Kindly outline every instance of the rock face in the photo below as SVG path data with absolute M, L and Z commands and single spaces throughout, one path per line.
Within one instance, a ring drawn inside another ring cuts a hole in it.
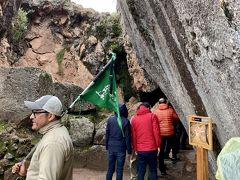
M 0 67 L 0 121 L 3 120 L 8 121 L 17 125 L 21 125 L 21 123 L 25 123 L 29 119 L 29 115 L 30 111 L 23 105 L 24 100 L 35 100 L 40 97 L 47 94 L 55 94 L 61 100 L 64 105 L 63 110 L 67 109 L 75 99 L 82 91 L 80 87 L 73 84 L 64 83 L 66 84 L 58 83 L 53 83 L 52 78 L 47 72 L 37 68 L 31 67 L 12 68 L 4 67 Z M 77 102 L 70 112 L 90 111 L 96 107 L 86 102 L 81 103 L 81 110 L 79 102 Z
M 130 75 L 133 79 L 132 85 L 134 89 L 135 89 L 140 92 L 150 92 L 157 88 L 157 86 L 155 82 L 150 78 L 148 78 L 149 76 L 145 70 L 141 67 L 137 61 L 136 52 L 132 46 L 130 42 L 129 37 L 127 34 L 125 37 L 125 43 L 124 47 L 127 54 L 127 58 L 128 70 Z
M 76 85 L 68 83 L 64 83 L 64 84 L 58 82 L 54 82 L 56 83 L 53 83 L 53 94 L 57 96 L 61 101 L 63 105 L 63 109 L 65 110 L 69 108 L 69 107 L 77 97 L 83 90 L 83 89 Z M 82 111 L 86 111 L 95 109 L 95 106 L 87 102 L 82 102 L 80 103 L 79 101 L 75 103 L 75 105 L 69 111 L 69 112 L 74 113 L 78 113 Z
M 15 15 L 20 6 L 21 2 L 21 0 L 1 0 L 0 5 L 0 41 L 4 36 L 5 34 L 8 30 L 11 24 L 12 19 Z
M 91 147 L 88 150 L 78 151 L 75 150 L 74 161 L 74 167 L 77 168 L 84 168 L 93 169 L 97 170 L 106 171 L 108 165 L 106 160 L 107 158 L 107 154 L 104 146 L 99 145 L 95 145 Z
M 48 94 L 52 92 L 52 80 L 51 76 L 44 71 L 36 68 L 10 68 L 0 67 L 0 120 L 7 120 L 16 124 L 18 124 L 29 116 L 29 110 L 24 107 L 23 101 L 29 99 L 36 99 L 41 96 Z
M 125 41 L 122 35 L 122 31 L 117 14 L 99 13 L 91 9 L 85 9 L 81 6 L 65 0 L 33 1 L 23 0 L 21 4 L 21 9 L 24 13 L 20 15 L 15 13 L 12 16 L 16 15 L 27 19 L 26 29 L 18 40 L 12 41 L 13 32 L 9 30 L 0 37 L 0 66 L 11 67 L 37 67 L 48 72 L 52 77 L 54 82 L 67 83 L 73 83 L 84 89 L 91 81 L 109 59 L 107 55 L 109 51 L 113 51 L 117 53 L 117 64 L 122 66 L 116 71 L 118 84 L 122 84 L 123 92 L 125 95 L 124 100 L 128 100 L 133 94 L 130 88 L 125 87 L 133 87 L 134 90 L 139 91 L 150 92 L 156 88 L 156 83 L 149 78 L 145 70 L 137 64 L 135 52 L 127 40 Z M 5 7 L 7 1 L 3 1 L 2 7 Z M 15 21 L 11 23 L 9 18 L 9 24 L 13 24 Z M 9 1 L 8 5 L 14 0 Z
M 216 126 L 214 129 L 214 150 L 209 159 L 213 172 L 216 168 L 215 161 L 216 156 L 220 149 L 230 137 L 240 135 L 239 129 L 240 125 L 239 118 L 240 114 L 240 39 L 240 3 L 238 0 L 220 1 L 194 1 L 166 0 L 162 1 L 146 0 L 139 1 L 135 0 L 120 0 L 117 6 L 126 32 L 129 36 L 137 55 L 140 64 L 158 85 L 164 93 L 170 100 L 182 120 L 186 123 L 186 116 L 193 114 L 212 117 Z
M 74 145 L 74 146 L 79 147 L 83 147 L 90 146 L 91 142 L 93 141 L 94 125 L 90 120 L 84 117 L 79 117 L 81 118 L 71 119 L 69 120 L 70 126 L 69 133 Z
M 23 0 L 21 6 L 21 10 L 26 12 L 27 24 L 27 29 L 16 43 L 11 41 L 11 31 L 8 31 L 9 36 L 3 36 L 0 40 L 0 66 L 12 66 L 17 67 L 21 66 L 28 67 L 38 67 L 46 71 L 53 76 L 53 82 L 69 83 L 73 83 L 84 89 L 91 81 L 96 74 L 97 74 L 110 58 L 106 58 L 109 51 L 114 51 L 120 54 L 124 54 L 117 57 L 122 61 L 126 61 L 126 58 L 123 46 L 124 44 L 121 27 L 119 23 L 119 17 L 115 14 L 110 15 L 109 13 L 99 13 L 91 9 L 85 9 L 81 6 L 65 0 L 33 1 Z

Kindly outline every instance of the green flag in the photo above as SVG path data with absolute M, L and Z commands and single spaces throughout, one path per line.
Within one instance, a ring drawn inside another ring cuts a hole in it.
M 118 99 L 116 84 L 116 80 L 115 76 L 114 67 L 115 54 L 113 54 L 112 58 L 110 61 L 96 77 L 86 89 L 81 93 L 80 98 L 90 102 L 100 107 L 103 107 L 111 110 L 117 113 L 118 119 L 117 117 L 118 124 L 122 131 L 122 123 L 119 110 Z

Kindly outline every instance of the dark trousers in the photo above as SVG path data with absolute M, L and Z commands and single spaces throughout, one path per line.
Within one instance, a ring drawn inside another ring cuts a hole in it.
M 108 169 L 106 177 L 106 180 L 112 180 L 112 177 L 115 170 L 115 164 L 117 164 L 116 173 L 116 180 L 122 180 L 123 176 L 123 168 L 125 160 L 126 154 L 126 152 L 108 152 Z
M 144 180 L 144 178 L 146 170 L 147 164 L 149 167 L 149 174 L 150 172 L 149 179 L 152 180 L 157 180 L 157 150 L 153 150 L 155 151 L 138 152 L 137 155 L 137 180 Z
M 173 136 L 165 137 L 166 141 L 165 150 L 164 157 L 169 157 L 169 155 L 172 148 L 172 158 L 177 158 L 177 154 L 179 149 L 177 138 L 175 135 Z
M 162 136 L 161 139 L 162 140 L 160 149 L 159 160 L 159 170 L 164 173 L 166 173 L 166 169 L 164 163 L 164 157 L 167 156 L 168 156 L 171 149 L 172 149 L 174 141 L 175 136 Z M 172 153 L 174 159 L 175 158 L 176 158 L 177 153 L 174 149 Z M 166 153 L 165 155 L 165 150 L 166 152 L 167 153 L 169 153 L 167 155 Z M 166 145 L 168 144 L 169 146 Z M 168 151 L 169 151 L 169 152 L 167 152 Z

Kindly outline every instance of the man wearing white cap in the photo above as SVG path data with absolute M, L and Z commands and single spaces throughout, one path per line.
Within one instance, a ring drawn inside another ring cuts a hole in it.
M 32 129 L 37 131 L 43 135 L 42 139 L 37 145 L 35 152 L 34 152 L 28 169 L 27 169 L 25 161 L 15 164 L 12 168 L 12 173 L 17 173 L 22 176 L 26 176 L 26 180 L 36 180 L 40 179 L 53 180 L 71 180 L 72 178 L 73 147 L 72 142 L 67 129 L 60 122 L 62 111 L 62 104 L 60 100 L 55 96 L 47 95 L 40 98 L 33 102 L 29 101 L 24 101 L 25 106 L 32 110 L 30 118 L 32 122 Z

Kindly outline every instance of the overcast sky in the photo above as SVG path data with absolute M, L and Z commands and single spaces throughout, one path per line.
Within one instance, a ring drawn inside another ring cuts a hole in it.
M 115 12 L 116 10 L 116 1 L 118 0 L 71 0 L 71 1 L 81 5 L 86 8 L 92 8 L 96 10 L 96 11 L 103 12 Z

